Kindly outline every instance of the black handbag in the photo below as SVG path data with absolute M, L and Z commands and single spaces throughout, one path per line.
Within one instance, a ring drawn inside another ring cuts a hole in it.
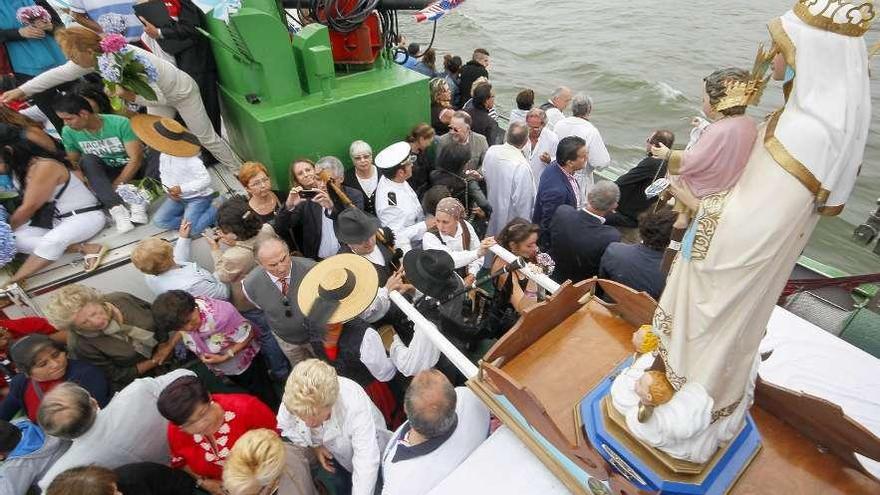
M 30 220 L 30 225 L 36 227 L 47 229 L 52 229 L 56 215 L 56 202 L 64 192 L 68 186 L 70 181 L 70 175 L 68 172 L 68 177 L 65 183 L 52 200 L 45 203 L 34 213 Z

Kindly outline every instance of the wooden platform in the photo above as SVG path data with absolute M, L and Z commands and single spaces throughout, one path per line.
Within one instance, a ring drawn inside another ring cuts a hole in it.
M 626 320 L 595 299 L 582 306 L 577 301 L 592 291 L 594 281 L 585 281 L 573 286 L 566 283 L 551 303 L 546 302 L 529 309 L 519 323 L 489 351 L 481 365 L 481 375 L 468 384 L 488 403 L 490 407 L 559 478 L 575 493 L 590 494 L 583 482 L 585 472 L 600 479 L 610 479 L 614 493 L 643 494 L 609 467 L 589 446 L 574 413 L 575 405 L 612 369 L 632 353 L 631 334 L 641 324 L 650 322 L 649 306 L 643 300 L 626 312 Z M 755 406 L 751 411 L 763 438 L 763 448 L 730 493 L 735 494 L 773 493 L 811 494 L 880 494 L 880 483 L 846 464 L 841 458 L 820 449 L 814 442 L 762 408 Z M 535 435 L 536 431 L 557 448 L 567 459 L 560 459 L 547 452 Z M 529 424 L 523 424 L 504 402 L 504 397 L 511 402 Z

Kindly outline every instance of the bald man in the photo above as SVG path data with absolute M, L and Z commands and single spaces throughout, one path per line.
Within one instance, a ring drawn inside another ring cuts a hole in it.
M 415 375 L 405 395 L 404 407 L 409 419 L 394 434 L 388 444 L 382 457 L 383 495 L 418 495 L 428 493 L 456 468 L 487 438 L 489 430 L 489 410 L 467 387 L 454 388 L 444 374 L 433 369 Z
M 264 312 L 270 328 L 283 353 L 290 362 L 291 367 L 304 360 L 316 356 L 311 346 L 305 316 L 299 306 L 296 297 L 301 281 L 309 270 L 316 264 L 313 260 L 297 257 L 291 257 L 287 244 L 280 238 L 271 234 L 261 234 L 254 245 L 254 255 L 259 266 L 253 269 L 242 282 L 243 292 L 247 299 Z

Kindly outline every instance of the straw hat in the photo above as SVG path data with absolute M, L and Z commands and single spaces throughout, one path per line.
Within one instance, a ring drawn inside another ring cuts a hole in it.
M 307 272 L 300 285 L 297 296 L 297 302 L 304 314 L 314 321 L 321 324 L 330 324 L 348 321 L 356 317 L 369 307 L 376 297 L 378 290 L 378 273 L 372 263 L 365 258 L 354 254 L 347 253 L 333 256 L 322 261 Z
M 201 148 L 198 139 L 176 120 L 145 114 L 138 114 L 131 118 L 131 127 L 140 140 L 150 147 L 162 153 L 178 157 L 191 157 L 199 154 Z

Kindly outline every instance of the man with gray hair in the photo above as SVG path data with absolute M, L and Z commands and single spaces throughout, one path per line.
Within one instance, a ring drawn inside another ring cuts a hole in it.
M 526 113 L 525 121 L 529 129 L 529 134 L 527 142 L 523 149 L 523 153 L 529 161 L 536 189 L 542 173 L 552 161 L 555 154 L 559 139 L 556 133 L 547 127 L 547 115 L 545 111 L 539 108 L 534 108 Z
M 454 113 L 449 125 L 451 131 L 437 139 L 436 150 L 436 156 L 440 156 L 445 147 L 454 142 L 468 146 L 470 150 L 471 157 L 465 167 L 465 171 L 479 171 L 486 152 L 489 146 L 486 138 L 482 135 L 472 131 L 471 126 L 472 120 L 470 115 L 466 112 L 459 110 Z M 475 176 L 472 178 L 479 178 Z
M 551 223 L 551 249 L 550 254 L 556 263 L 552 278 L 560 283 L 569 280 L 576 282 L 598 275 L 601 259 L 608 245 L 619 241 L 621 236 L 617 229 L 605 224 L 605 217 L 614 211 L 618 204 L 620 192 L 616 183 L 609 181 L 600 181 L 591 187 L 587 194 L 586 205 L 579 210 L 567 205 L 562 205 L 556 210 Z
M 70 468 L 88 465 L 96 465 L 112 469 L 127 464 L 140 462 L 167 463 L 170 455 L 166 432 L 168 423 L 159 413 L 156 405 L 159 395 L 168 384 L 185 375 L 196 375 L 192 371 L 180 369 L 158 377 L 137 379 L 120 391 L 104 409 L 99 409 L 98 404 L 86 390 L 71 382 L 61 383 L 45 395 L 38 411 L 38 421 L 46 434 L 73 441 L 70 447 L 47 472 L 39 482 L 39 486 L 44 492 L 56 476 Z
M 572 116 L 564 118 L 558 122 L 554 129 L 559 139 L 569 136 L 578 136 L 585 140 L 587 144 L 589 159 L 587 166 L 575 175 L 581 191 L 581 198 L 585 197 L 585 193 L 594 183 L 594 171 L 606 168 L 612 161 L 598 129 L 589 120 L 593 107 L 592 99 L 581 93 L 579 93 L 572 98 Z
M 333 156 L 326 156 L 319 159 L 315 165 L 315 171 L 320 177 L 322 172 L 326 170 L 332 183 L 345 194 L 352 205 L 361 210 L 365 210 L 365 198 L 363 193 L 357 189 L 343 184 L 346 178 L 344 165 L 339 159 Z M 344 201 L 328 183 L 327 188 L 328 194 L 333 202 L 335 212 L 342 212 L 349 204 Z
M 564 118 L 563 112 L 567 109 L 572 100 L 572 91 L 569 87 L 561 86 L 554 90 L 550 99 L 539 107 L 547 113 L 547 127 L 551 130 L 555 130 L 555 125 Z
M 455 388 L 441 372 L 431 369 L 415 375 L 405 395 L 404 406 L 408 419 L 393 435 L 382 456 L 383 495 L 416 495 L 428 493 L 457 467 L 487 438 L 489 431 L 489 412 L 485 405 L 466 387 Z
M 530 219 L 534 205 L 536 192 L 536 183 L 528 161 L 523 154 L 522 149 L 528 142 L 528 127 L 522 122 L 514 122 L 509 125 L 505 144 L 495 145 L 487 150 L 483 163 L 483 174 L 487 189 L 488 200 L 493 212 L 489 219 L 486 235 L 493 236 L 502 230 L 509 221 L 518 217 Z

